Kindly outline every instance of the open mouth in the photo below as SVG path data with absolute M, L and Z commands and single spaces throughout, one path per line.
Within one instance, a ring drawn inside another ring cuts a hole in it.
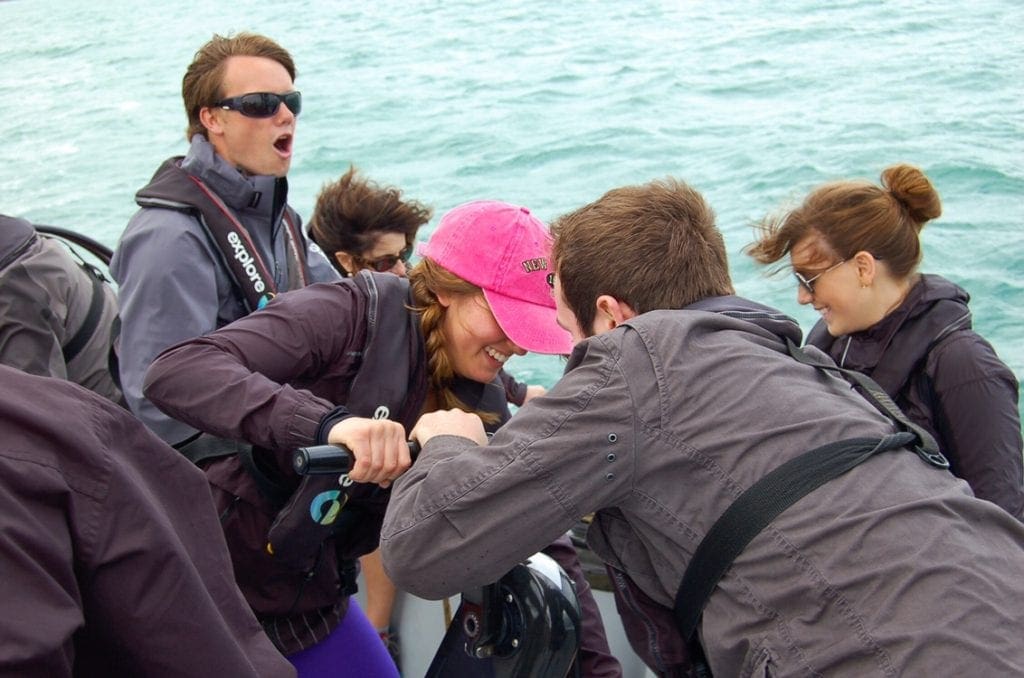
M 292 149 L 293 137 L 291 134 L 285 134 L 276 139 L 273 145 L 278 152 L 284 155 L 290 154 Z
M 485 353 L 500 363 L 504 364 L 508 360 L 510 356 L 506 354 L 501 353 L 492 348 L 488 346 L 484 348 Z

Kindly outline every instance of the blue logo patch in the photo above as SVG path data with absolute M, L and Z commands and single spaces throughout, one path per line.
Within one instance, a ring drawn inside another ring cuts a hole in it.
M 336 520 L 347 498 L 347 494 L 344 501 L 339 501 L 340 492 L 338 489 L 319 493 L 313 500 L 310 505 L 310 513 L 313 520 L 322 525 L 330 525 Z

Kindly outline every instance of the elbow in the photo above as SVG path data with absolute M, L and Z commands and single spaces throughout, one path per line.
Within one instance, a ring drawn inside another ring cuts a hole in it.
M 154 402 L 158 399 L 164 381 L 168 372 L 161 355 L 154 360 L 146 371 L 143 382 L 143 393 L 146 398 Z
M 169 404 L 167 400 L 173 381 L 177 379 L 189 379 L 187 374 L 190 361 L 178 359 L 179 345 L 167 349 L 157 356 L 147 369 L 143 380 L 142 391 L 145 398 L 162 409 Z
M 439 600 L 460 593 L 465 587 L 462 583 L 453 584 L 451 579 L 445 576 L 443 569 L 439 569 L 436 563 L 426 564 L 424 559 L 420 558 L 407 548 L 403 548 L 402 539 L 393 537 L 389 539 L 382 538 L 380 544 L 381 556 L 385 571 L 397 588 L 427 600 Z

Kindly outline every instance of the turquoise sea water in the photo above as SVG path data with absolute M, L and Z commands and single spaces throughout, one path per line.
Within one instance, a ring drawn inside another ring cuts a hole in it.
M 808 331 L 817 314 L 797 305 L 790 277 L 766 278 L 740 251 L 752 238 L 751 222 L 802 197 L 814 185 L 837 178 L 876 178 L 886 165 L 906 160 L 924 168 L 944 200 L 944 215 L 924 230 L 924 270 L 944 274 L 970 290 L 976 325 L 1018 375 L 1024 378 L 1024 244 L 1024 4 L 1011 0 L 866 2 L 612 2 L 551 3 L 538 0 L 356 3 L 313 1 L 264 3 L 36 2 L 0 2 L 0 95 L 4 104 L 0 127 L 5 159 L 0 165 L 0 212 L 78 229 L 112 245 L 135 208 L 131 197 L 164 158 L 186 150 L 179 82 L 195 49 L 213 34 L 252 30 L 272 36 L 292 52 L 300 71 L 296 86 L 305 94 L 291 178 L 291 203 L 308 216 L 320 185 L 354 163 L 371 176 L 435 206 L 437 216 L 465 199 L 494 198 L 525 204 L 545 220 L 593 200 L 610 188 L 673 174 L 701 190 L 715 208 L 728 245 L 738 292 L 791 313 Z M 512 370 L 531 381 L 552 384 L 562 369 L 557 358 L 530 356 L 516 360 Z M 597 266 L 617 265 L 611 251 Z

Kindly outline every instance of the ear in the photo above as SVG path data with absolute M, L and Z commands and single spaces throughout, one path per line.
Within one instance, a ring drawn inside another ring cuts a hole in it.
M 202 124 L 207 130 L 208 134 L 215 135 L 219 135 L 223 133 L 223 128 L 220 119 L 220 111 L 212 107 L 201 107 L 199 113 L 199 119 Z
M 452 296 L 450 293 L 438 291 L 434 293 L 439 302 L 442 307 L 448 308 L 452 301 Z
M 873 255 L 866 251 L 859 251 L 854 255 L 853 260 L 861 287 L 870 287 L 878 274 L 879 269 L 877 261 Z
M 349 276 L 353 276 L 358 270 L 355 265 L 353 257 L 347 252 L 341 251 L 339 250 L 334 253 L 335 258 L 344 271 L 345 270 Z
M 619 325 L 638 315 L 626 302 L 621 301 L 610 295 L 600 295 L 595 303 L 596 309 L 593 331 L 595 335 L 615 329 Z

